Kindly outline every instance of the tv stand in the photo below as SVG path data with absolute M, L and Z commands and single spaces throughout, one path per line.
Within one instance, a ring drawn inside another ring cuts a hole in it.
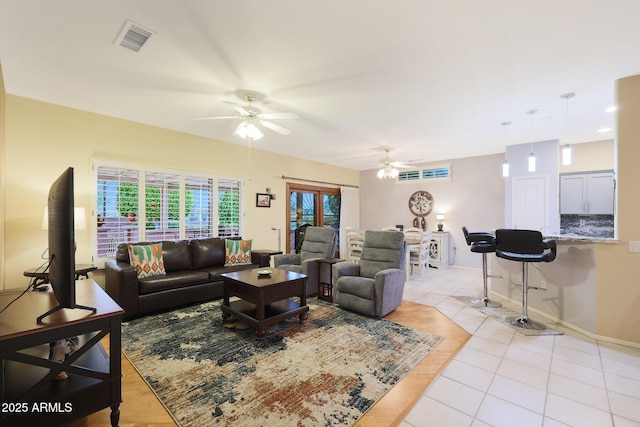
M 115 427 L 119 422 L 119 406 L 121 402 L 121 318 L 124 312 L 92 279 L 77 280 L 76 297 L 79 302 L 95 308 L 95 312 L 89 315 L 79 310 L 55 310 L 57 303 L 53 292 L 29 292 L 24 295 L 0 315 L 0 400 L 2 407 L 0 414 L 0 426 L 27 425 L 64 425 L 106 408 L 111 408 L 110 424 Z M 67 356 L 64 361 L 49 360 L 49 343 L 77 336 L 79 341 L 77 350 Z M 15 297 L 15 292 L 0 292 L 0 306 L 4 306 Z M 36 322 L 38 312 L 51 311 L 49 321 L 45 324 Z M 103 348 L 100 341 L 109 336 L 109 355 Z M 66 372 L 69 378 L 62 380 L 53 380 L 61 372 Z
M 74 307 L 65 307 L 61 305 L 59 305 L 50 310 L 38 317 L 37 317 L 36 321 L 38 324 L 42 324 L 42 319 L 56 312 L 57 311 L 67 308 L 72 309 L 81 309 L 88 310 L 92 312 L 92 314 L 96 314 L 96 308 L 76 304 Z

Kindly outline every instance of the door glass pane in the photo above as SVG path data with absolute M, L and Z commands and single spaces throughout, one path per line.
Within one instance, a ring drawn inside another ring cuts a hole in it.
M 340 229 L 340 215 L 341 197 L 338 195 L 333 195 L 323 194 L 323 226 L 329 226 L 333 228 L 339 239 Z
M 299 243 L 299 237 L 296 237 L 296 231 L 305 225 L 313 226 L 317 225 L 316 220 L 316 197 L 314 193 L 296 192 L 291 192 L 290 199 L 290 240 L 289 238 L 290 244 L 289 253 L 295 253 L 296 251 L 297 243 Z

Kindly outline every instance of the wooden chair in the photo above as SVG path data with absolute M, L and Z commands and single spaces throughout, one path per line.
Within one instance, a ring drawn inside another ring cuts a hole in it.
M 364 237 L 364 231 L 356 229 L 350 228 L 345 230 L 346 232 L 347 261 L 352 262 L 359 263 L 363 245 Z
M 429 249 L 431 241 L 431 230 L 425 231 L 419 228 L 412 227 L 404 230 L 405 238 L 407 245 L 409 257 L 410 274 L 414 275 L 414 266 L 419 266 L 420 270 L 420 275 L 423 276 L 425 272 L 428 272 L 429 264 Z

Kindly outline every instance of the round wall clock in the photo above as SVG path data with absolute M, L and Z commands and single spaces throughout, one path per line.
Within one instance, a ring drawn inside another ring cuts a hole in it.
M 408 204 L 410 210 L 414 215 L 422 217 L 428 215 L 431 211 L 433 207 L 434 203 L 433 197 L 429 192 L 420 190 L 422 191 L 417 191 L 410 196 Z

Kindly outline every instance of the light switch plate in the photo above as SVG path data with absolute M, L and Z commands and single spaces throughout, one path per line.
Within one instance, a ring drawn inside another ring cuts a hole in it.
M 640 253 L 640 241 L 629 241 L 629 252 Z

